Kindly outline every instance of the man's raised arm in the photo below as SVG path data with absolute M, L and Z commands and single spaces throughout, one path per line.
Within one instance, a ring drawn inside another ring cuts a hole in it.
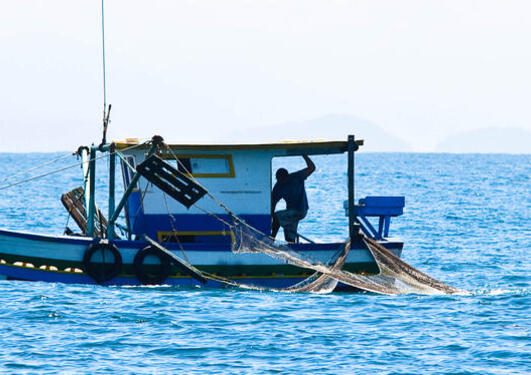
M 311 159 L 306 155 L 302 155 L 308 167 L 303 170 L 306 176 L 307 177 L 311 175 L 316 169 L 315 165 Z

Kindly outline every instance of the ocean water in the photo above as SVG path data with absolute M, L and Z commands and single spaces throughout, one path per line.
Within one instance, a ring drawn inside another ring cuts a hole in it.
M 168 374 L 182 373 L 279 374 L 319 373 L 331 374 L 531 374 L 531 155 L 478 155 L 361 153 L 356 156 L 356 198 L 372 195 L 406 195 L 405 215 L 391 221 L 391 235 L 405 239 L 403 258 L 410 264 L 443 281 L 471 292 L 468 296 L 432 296 L 416 295 L 384 296 L 366 293 L 294 294 L 237 290 L 182 289 L 169 287 L 108 287 L 11 281 L 0 281 L 0 373 L 125 373 Z M 0 191 L 0 227 L 46 233 L 62 233 L 68 218 L 59 200 L 60 194 L 80 184 L 80 168 L 73 168 L 58 174 Z M 342 204 L 346 196 L 346 164 L 343 156 L 314 157 L 318 171 L 308 179 L 307 188 L 311 210 L 301 226 L 301 233 L 320 241 L 346 238 L 346 220 Z M 63 155 L 59 154 L 0 154 L 0 186 L 72 163 L 74 157 L 4 181 L 10 175 Z M 274 160 L 274 166 L 285 166 L 292 170 L 305 166 L 300 157 Z M 107 167 L 100 162 L 98 186 L 105 188 Z M 98 196 L 100 207 L 105 208 L 104 193 Z

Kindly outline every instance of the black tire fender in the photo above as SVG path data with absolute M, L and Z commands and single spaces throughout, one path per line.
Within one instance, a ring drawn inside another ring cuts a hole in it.
M 155 247 L 150 245 L 138 251 L 134 259 L 134 263 L 133 263 L 136 276 L 141 283 L 145 285 L 158 285 L 163 283 L 167 279 L 170 274 L 171 268 L 170 260 L 167 255 Z M 145 258 L 148 256 L 155 256 L 159 258 L 160 264 L 158 268 L 154 270 L 155 265 L 148 265 L 144 264 Z M 156 273 L 149 272 L 148 266 L 149 267 Z
M 101 284 L 114 278 L 121 272 L 122 264 L 122 257 L 116 245 L 108 243 L 94 243 L 89 245 L 84 254 L 83 259 L 83 264 L 84 272 L 87 274 L 97 282 Z M 113 262 L 107 270 L 107 267 L 102 267 L 102 263 L 93 262 L 92 257 L 99 251 L 103 252 L 108 251 L 113 255 Z

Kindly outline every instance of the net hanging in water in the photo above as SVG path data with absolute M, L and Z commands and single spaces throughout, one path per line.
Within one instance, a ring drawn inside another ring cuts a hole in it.
M 380 271 L 379 275 L 367 275 L 355 274 L 342 269 L 350 250 L 350 242 L 346 243 L 340 254 L 328 264 L 313 260 L 306 255 L 294 251 L 287 246 L 277 244 L 268 236 L 247 224 L 217 199 L 192 176 L 195 184 L 203 189 L 205 194 L 210 198 L 232 217 L 232 224 L 209 212 L 198 207 L 195 202 L 190 204 L 199 208 L 229 227 L 234 234 L 232 249 L 233 253 L 259 253 L 298 267 L 315 271 L 313 275 L 293 286 L 282 289 L 263 288 L 242 284 L 235 281 L 214 275 L 204 273 L 205 277 L 223 284 L 245 288 L 261 290 L 274 290 L 292 292 L 332 292 L 339 282 L 364 291 L 390 295 L 410 293 L 429 294 L 448 294 L 463 293 L 463 291 L 439 281 L 419 271 L 396 256 L 376 241 L 360 233 L 363 242 L 372 255 Z M 168 151 L 183 168 L 190 174 L 176 155 L 167 147 Z
M 235 218 L 234 223 L 231 227 L 235 237 L 232 249 L 234 253 L 258 253 L 265 254 L 273 258 L 298 267 L 315 271 L 317 274 L 299 284 L 282 290 L 287 291 L 314 291 L 313 288 L 320 289 L 333 288 L 340 282 L 358 289 L 375 293 L 392 295 L 409 293 L 428 294 L 452 294 L 461 292 L 460 290 L 437 280 L 419 271 L 394 255 L 379 243 L 361 234 L 364 243 L 374 258 L 380 271 L 379 275 L 367 275 L 355 274 L 342 269 L 347 257 L 350 247 L 350 243 L 346 244 L 343 253 L 332 266 L 324 264 L 298 252 L 294 251 L 287 246 L 274 243 L 272 239 L 239 219 Z

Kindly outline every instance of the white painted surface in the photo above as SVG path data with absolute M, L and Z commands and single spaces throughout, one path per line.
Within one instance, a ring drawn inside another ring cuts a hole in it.
M 231 155 L 234 167 L 234 177 L 197 177 L 198 182 L 236 214 L 269 214 L 271 201 L 271 153 L 265 150 L 241 150 L 229 152 L 223 151 L 202 151 L 198 152 L 173 150 L 175 154 L 184 155 L 195 155 L 199 154 L 212 155 Z M 146 192 L 143 203 L 144 209 L 144 214 L 168 214 L 168 210 L 172 214 L 205 214 L 201 210 L 195 207 L 188 209 L 170 197 L 164 198 L 164 193 L 141 177 L 138 186 L 141 192 Z M 199 207 L 216 214 L 225 214 L 224 210 L 209 197 L 205 196 L 196 203 Z M 131 154 L 135 154 L 137 163 L 141 163 L 145 159 L 144 151 L 134 150 Z
M 82 261 L 84 252 L 91 242 L 88 238 L 85 243 L 74 244 L 55 242 L 51 236 L 42 236 L 42 239 L 34 239 L 10 236 L 0 234 L 0 253 L 32 257 L 46 258 L 55 260 L 74 261 L 78 262 Z M 189 262 L 196 266 L 207 265 L 277 265 L 285 263 L 263 254 L 251 254 L 247 253 L 239 254 L 235 254 L 229 251 L 210 251 L 206 250 L 196 251 L 187 250 L 185 252 Z M 372 261 L 372 257 L 368 251 L 364 249 L 352 249 L 349 254 L 347 259 L 347 263 L 369 262 Z M 335 250 L 315 251 L 306 252 L 311 259 L 322 262 L 328 262 L 339 249 Z M 137 251 L 137 249 L 123 247 L 119 249 L 122 256 L 123 264 L 132 264 Z M 176 251 L 175 253 L 182 258 L 182 253 Z

